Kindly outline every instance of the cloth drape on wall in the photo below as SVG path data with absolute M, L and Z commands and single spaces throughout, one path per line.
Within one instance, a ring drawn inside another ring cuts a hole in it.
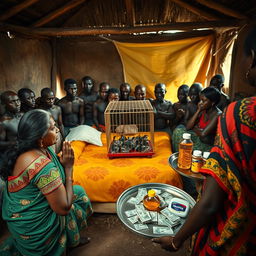
M 194 82 L 201 82 L 204 86 L 211 59 L 211 50 L 214 37 L 211 34 L 210 36 L 198 37 L 173 41 L 152 43 L 126 43 L 114 41 L 114 43 L 120 55 L 123 67 L 124 76 L 125 82 L 130 83 L 133 89 L 138 84 L 144 84 L 147 88 L 147 96 L 153 98 L 154 98 L 154 87 L 156 83 L 165 83 L 167 87 L 167 93 L 165 98 L 171 100 L 173 103 L 177 101 L 177 89 L 182 84 L 188 84 L 189 86 Z

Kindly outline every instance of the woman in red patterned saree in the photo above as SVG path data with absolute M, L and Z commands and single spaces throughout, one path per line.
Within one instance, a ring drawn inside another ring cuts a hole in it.
M 206 177 L 201 198 L 192 210 L 187 220 L 175 237 L 163 237 L 153 239 L 153 242 L 161 244 L 162 248 L 171 251 L 177 251 L 186 239 L 195 233 L 192 254 L 194 256 L 215 256 L 219 255 L 228 256 L 247 256 L 256 255 L 256 156 L 256 97 L 251 97 L 230 104 L 219 119 L 216 142 L 206 163 L 200 171 Z M 246 76 L 252 86 L 256 86 L 256 29 L 253 29 L 245 41 L 245 50 L 249 66 Z

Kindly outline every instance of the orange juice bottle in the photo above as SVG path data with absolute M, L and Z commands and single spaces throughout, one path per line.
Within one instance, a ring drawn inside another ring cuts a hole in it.
M 178 165 L 179 168 L 184 169 L 190 169 L 191 167 L 192 157 L 193 143 L 191 139 L 191 134 L 187 133 L 184 133 L 183 136 L 183 140 L 180 142 L 179 147 Z
M 156 194 L 155 190 L 151 189 L 152 190 L 149 190 L 147 195 L 145 196 L 143 200 L 143 204 L 146 209 L 150 211 L 157 211 L 159 208 L 160 204 L 160 200 L 158 196 Z

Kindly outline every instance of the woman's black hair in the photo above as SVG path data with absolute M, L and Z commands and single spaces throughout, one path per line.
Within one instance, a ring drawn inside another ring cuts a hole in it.
M 251 55 L 251 51 L 254 51 L 254 59 L 252 64 L 252 68 L 254 68 L 256 65 L 256 27 L 255 27 L 250 30 L 249 31 L 245 39 L 244 44 L 244 51 L 247 56 L 249 56 Z
M 45 136 L 50 126 L 50 118 L 51 116 L 49 112 L 40 109 L 36 109 L 27 112 L 24 114 L 19 123 L 18 128 L 17 141 L 15 145 L 8 149 L 6 151 L 3 155 L 0 165 L 0 175 L 4 180 L 8 180 L 8 176 L 12 175 L 12 172 L 16 161 L 19 155 L 28 151 L 39 147 L 38 144 L 39 139 Z
M 202 95 L 203 95 L 212 102 L 213 102 L 215 106 L 216 105 L 219 103 L 221 95 L 220 91 L 214 87 L 208 87 L 204 89 L 199 93 Z

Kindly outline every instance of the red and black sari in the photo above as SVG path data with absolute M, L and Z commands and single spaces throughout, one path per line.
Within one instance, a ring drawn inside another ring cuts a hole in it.
M 224 204 L 223 210 L 220 210 L 210 225 L 201 229 L 197 234 L 192 255 L 195 256 L 209 256 L 222 255 L 229 256 L 233 255 L 246 256 L 256 255 L 256 97 L 252 97 L 230 104 L 219 119 L 217 135 L 214 148 L 213 146 L 210 156 L 200 173 L 211 175 L 217 182 L 227 195 Z

